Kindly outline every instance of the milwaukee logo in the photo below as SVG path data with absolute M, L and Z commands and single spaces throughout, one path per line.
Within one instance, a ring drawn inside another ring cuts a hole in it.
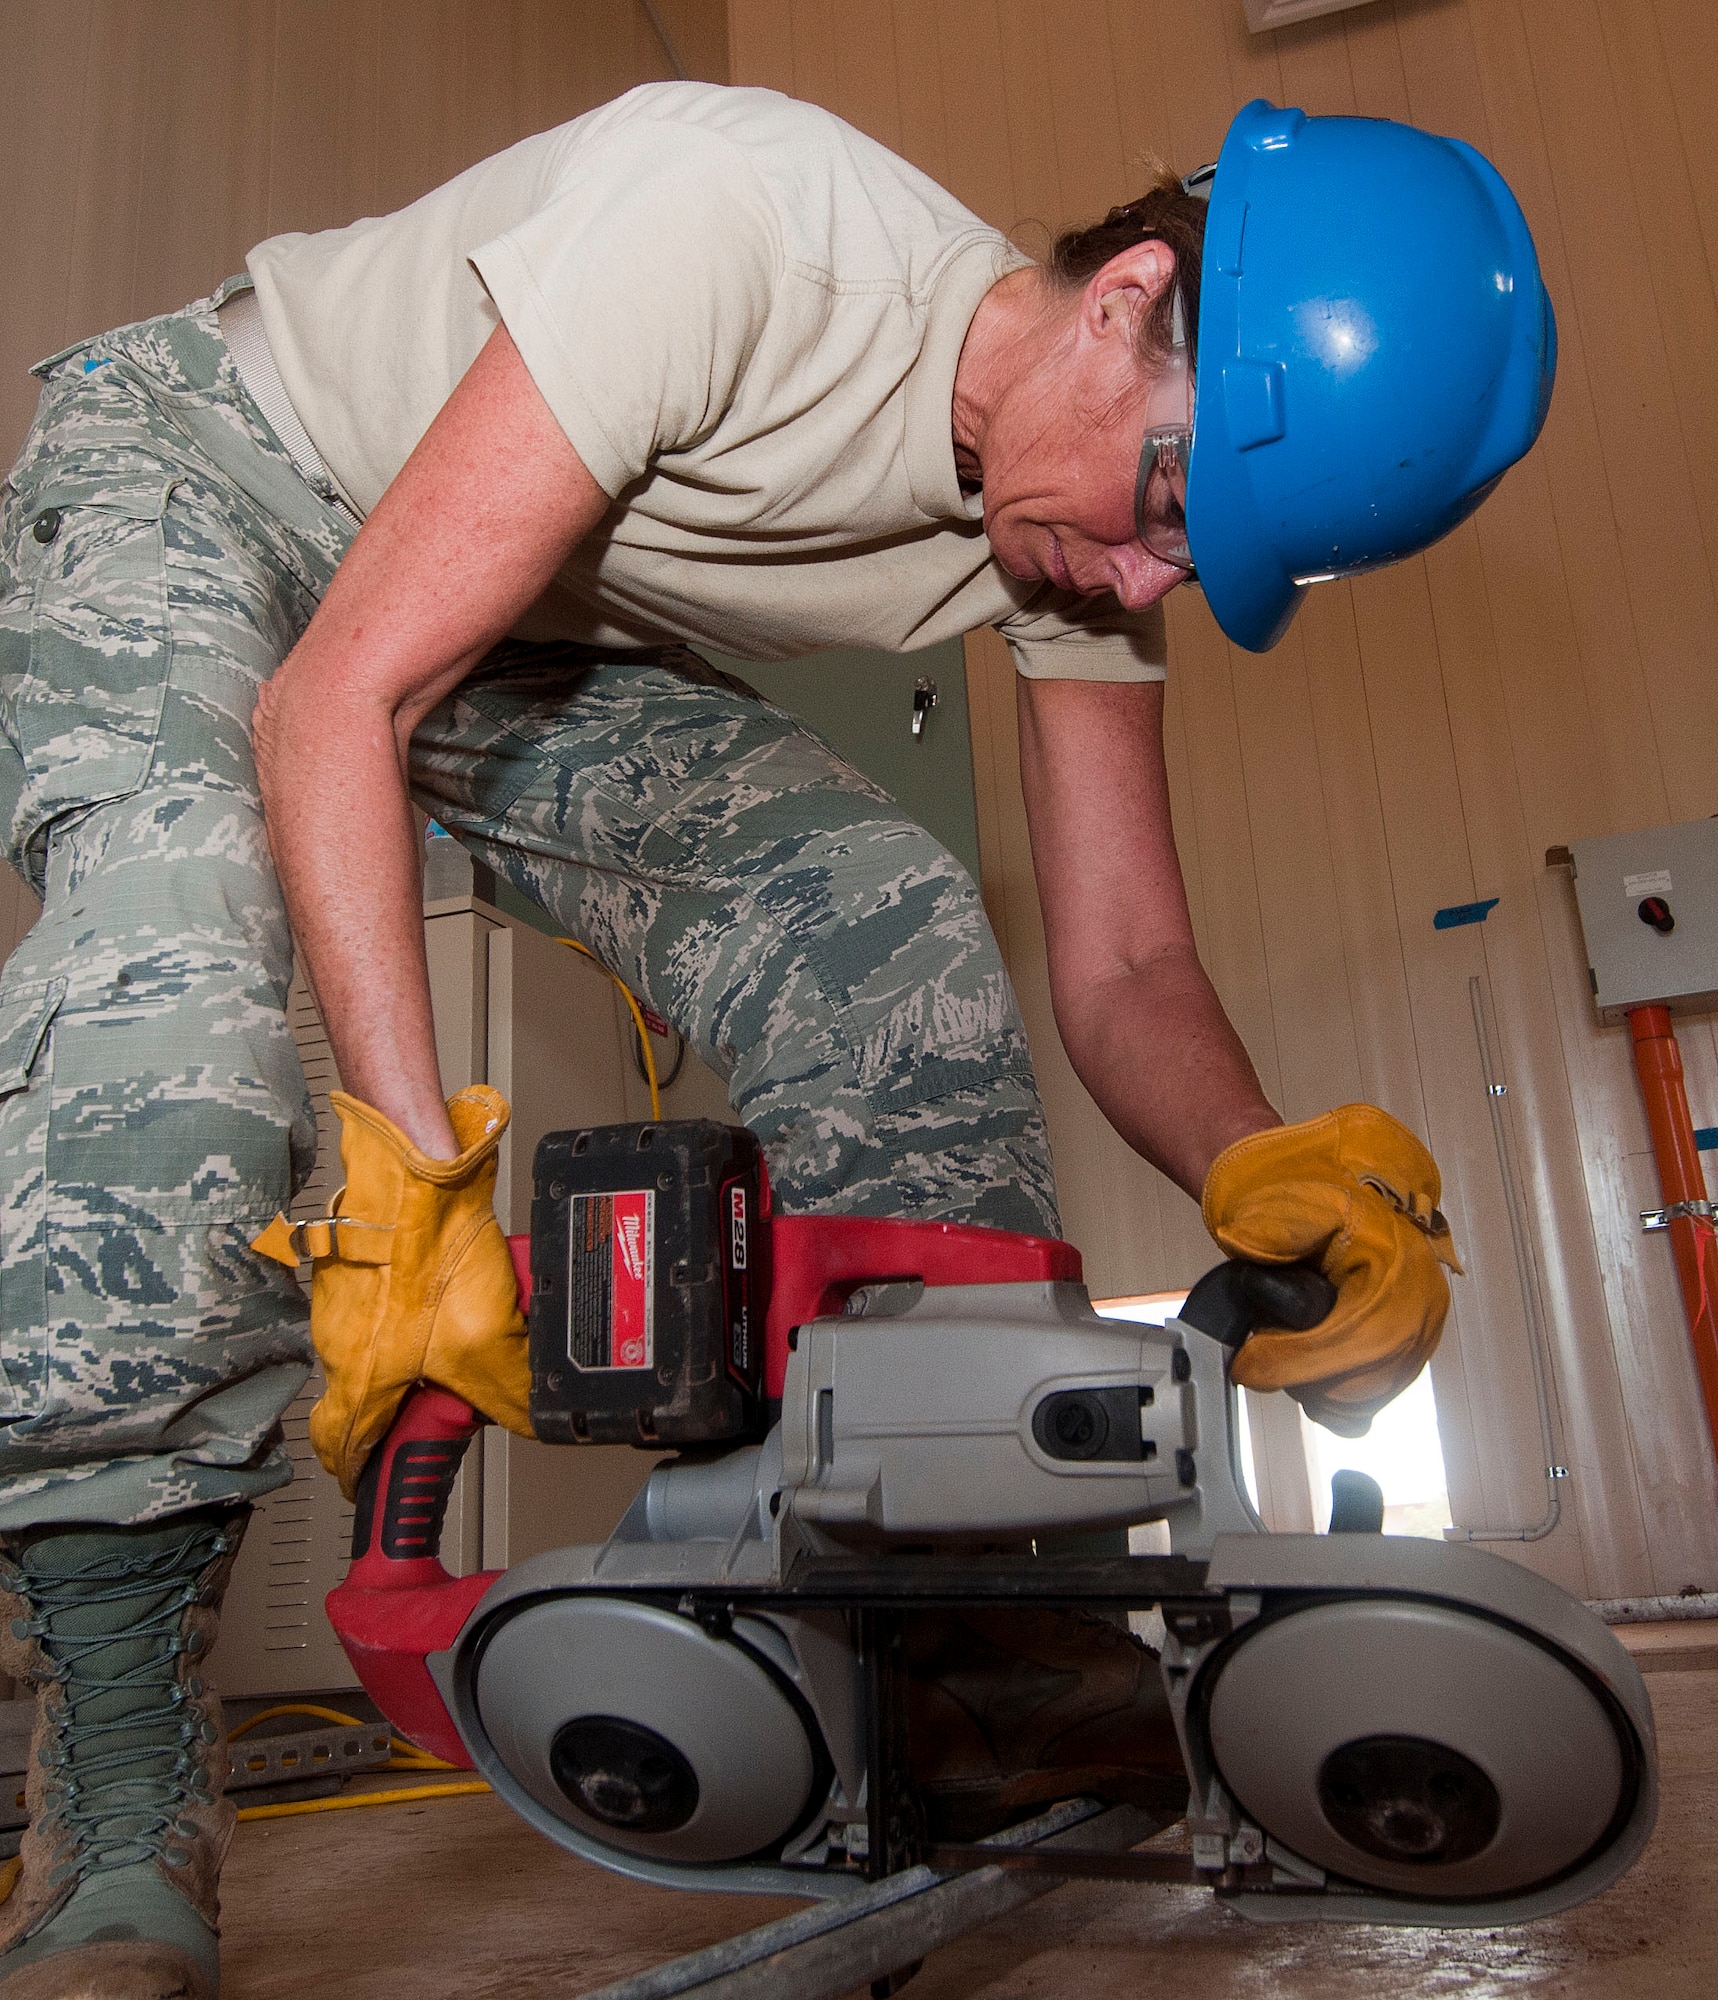
M 642 1283 L 646 1275 L 646 1268 L 643 1235 L 643 1218 L 634 1212 L 616 1216 L 616 1248 L 626 1274 L 636 1282 Z
M 735 1272 L 747 1270 L 748 1250 L 748 1235 L 745 1190 L 741 1185 L 734 1185 L 729 1191 L 730 1263 Z

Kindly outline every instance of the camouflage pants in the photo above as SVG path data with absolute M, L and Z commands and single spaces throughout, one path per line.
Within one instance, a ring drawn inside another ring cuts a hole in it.
M 103 336 L 47 363 L 37 423 L 0 497 L 0 814 L 9 858 L 44 899 L 43 916 L 0 974 L 0 1529 L 45 1520 L 135 1521 L 271 1489 L 291 1476 L 277 1428 L 309 1365 L 305 1306 L 291 1277 L 246 1247 L 311 1167 L 315 1126 L 284 1010 L 293 946 L 269 857 L 247 733 L 255 693 L 301 634 L 350 538 L 351 522 L 300 474 L 238 380 L 212 314 L 223 293 L 182 313 Z M 508 645 L 436 712 L 413 740 L 417 800 L 645 996 L 729 1082 L 735 1110 L 762 1137 L 782 1208 L 947 1217 L 1054 1232 L 1056 1208 L 1043 1122 L 1017 1007 L 972 883 L 945 850 L 802 725 L 676 650 L 626 659 Z

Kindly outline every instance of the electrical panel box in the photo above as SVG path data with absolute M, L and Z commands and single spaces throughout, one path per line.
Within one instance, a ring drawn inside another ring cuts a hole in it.
M 1571 843 L 1570 852 L 1595 1001 L 1605 1021 L 1618 1021 L 1633 1007 L 1658 1003 L 1684 1012 L 1718 1008 L 1718 818 L 1711 818 Z

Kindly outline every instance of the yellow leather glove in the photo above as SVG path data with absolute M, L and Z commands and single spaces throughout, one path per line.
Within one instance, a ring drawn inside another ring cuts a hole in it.
M 313 1257 L 311 1332 L 328 1384 L 310 1416 L 310 1438 L 319 1458 L 350 1500 L 368 1455 L 382 1441 L 407 1393 L 420 1380 L 449 1389 L 505 1428 L 530 1437 L 528 1343 L 508 1248 L 493 1208 L 498 1146 L 511 1116 L 506 1099 L 486 1086 L 473 1086 L 447 1101 L 460 1155 L 453 1161 L 431 1160 L 376 1110 L 339 1091 L 330 1100 L 341 1119 L 345 1185 L 331 1200 L 326 1218 L 294 1227 L 278 1216 L 251 1247 L 286 1264 Z
M 1443 1267 L 1461 1272 L 1447 1222 L 1439 1210 L 1441 1175 L 1425 1146 L 1387 1113 L 1371 1105 L 1354 1103 L 1307 1122 L 1254 1133 L 1230 1146 L 1213 1162 L 1203 1192 L 1203 1216 L 1212 1236 L 1231 1255 L 1263 1263 L 1313 1262 L 1337 1288 L 1337 1303 L 1323 1324 L 1306 1332 L 1261 1329 L 1242 1346 L 1231 1369 L 1235 1380 L 1256 1391 L 1285 1390 L 1318 1422 L 1341 1436 L 1363 1435 L 1376 1411 L 1413 1380 L 1437 1346 L 1450 1300 Z

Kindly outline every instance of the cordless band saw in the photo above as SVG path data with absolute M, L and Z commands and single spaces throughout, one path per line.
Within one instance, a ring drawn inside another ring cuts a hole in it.
M 512 1240 L 529 1317 L 533 1424 L 540 1439 L 668 1451 L 606 1544 L 540 1554 L 507 1571 L 452 1578 L 437 1558 L 446 1499 L 478 1418 L 446 1391 L 415 1391 L 362 1479 L 349 1577 L 328 1596 L 329 1616 L 366 1688 L 395 1726 L 434 1755 L 479 1772 L 528 1823 L 567 1849 L 632 1877 L 672 1886 L 838 1899 L 921 1862 L 956 1871 L 996 1860 L 996 1848 L 928 1843 L 907 1757 L 902 1633 L 917 1611 L 1007 1606 L 1162 1613 L 1161 1670 L 1186 1769 L 1191 1852 L 1061 1857 L 1059 1871 L 1201 1883 L 1246 1916 L 1491 1927 L 1568 1908 L 1615 1880 L 1642 1851 L 1656 1816 L 1655 1744 L 1648 1694 L 1622 1645 L 1582 1605 L 1531 1571 L 1468 1546 L 1358 1532 L 1270 1535 L 1245 1497 L 1228 1358 L 1256 1325 L 1316 1325 L 1334 1296 L 1314 1270 L 1220 1264 L 1164 1326 L 1105 1319 L 1092 1309 L 1071 1244 L 968 1226 L 772 1214 L 758 1144 L 744 1130 L 693 1121 L 550 1134 L 536 1152 L 531 1238 Z M 1169 1555 L 1055 1554 L 1058 1538 L 1165 1521 Z

